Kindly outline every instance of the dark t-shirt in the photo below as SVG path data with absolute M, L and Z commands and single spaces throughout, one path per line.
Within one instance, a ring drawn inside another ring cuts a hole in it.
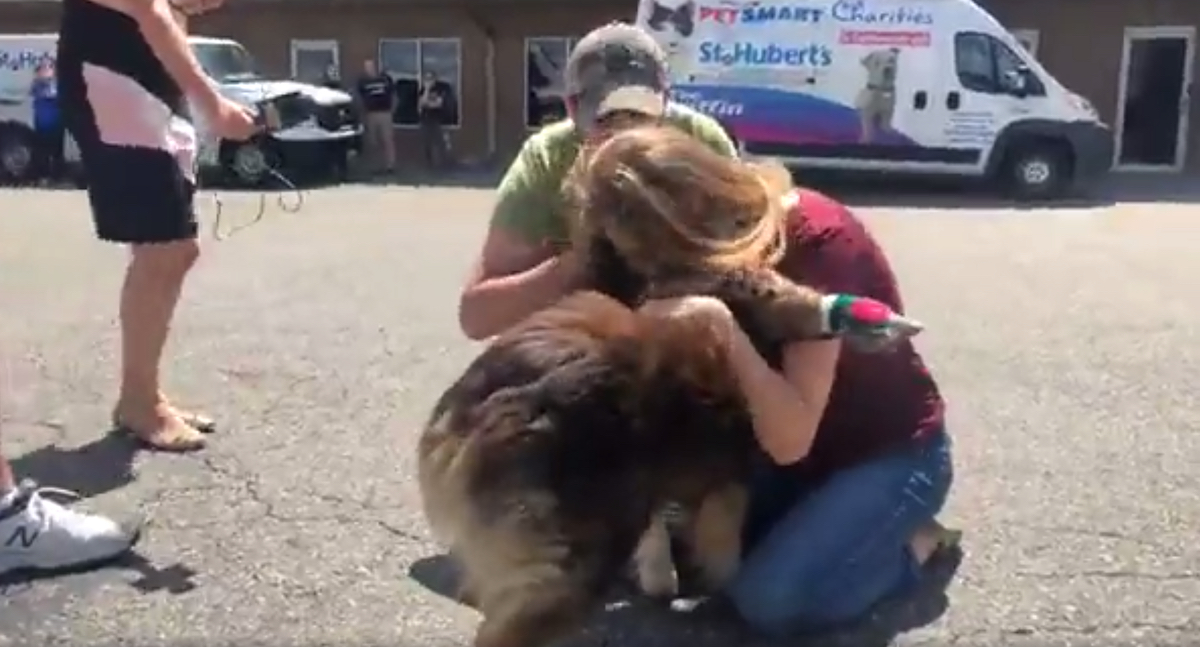
M 142 35 L 136 21 L 128 15 L 89 0 L 65 0 L 62 4 L 56 61 L 57 87 L 61 110 L 69 125 L 75 121 L 74 116 L 88 111 L 88 86 L 83 77 L 84 65 L 97 66 L 131 80 L 168 107 L 174 115 L 184 117 L 187 113 L 184 93 L 174 81 Z M 93 119 L 89 116 L 78 123 L 82 128 L 95 129 Z
M 428 91 L 428 95 L 432 98 L 436 99 L 440 99 L 440 104 L 435 107 L 428 107 L 420 106 L 419 113 L 422 123 L 433 124 L 441 124 L 445 123 L 447 114 L 450 107 L 450 95 L 448 85 L 440 81 L 436 81 Z
M 943 427 L 944 404 L 936 384 L 911 342 L 905 341 L 893 353 L 863 354 L 843 345 L 829 400 L 809 455 L 794 468 L 808 481 L 819 482 L 834 472 L 919 440 Z M 789 249 L 778 269 L 788 277 L 822 291 L 853 294 L 874 298 L 903 313 L 903 307 L 896 279 L 883 252 L 866 227 L 845 206 L 817 192 L 799 188 L 797 204 L 789 219 Z
M 368 112 L 391 112 L 394 83 L 386 73 L 373 76 L 363 76 L 357 82 L 357 92 L 364 110 Z

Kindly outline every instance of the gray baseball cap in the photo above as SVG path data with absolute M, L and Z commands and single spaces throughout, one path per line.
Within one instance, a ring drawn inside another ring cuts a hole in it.
M 593 128 L 599 119 L 612 112 L 629 111 L 657 117 L 665 112 L 667 96 L 667 58 L 665 52 L 647 32 L 630 24 L 615 22 L 591 31 L 578 42 L 567 61 L 564 76 L 567 95 L 575 99 L 574 121 L 577 129 L 584 132 Z

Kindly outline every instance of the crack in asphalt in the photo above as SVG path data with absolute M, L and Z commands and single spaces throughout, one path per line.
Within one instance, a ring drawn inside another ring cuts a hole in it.
M 363 501 L 305 489 L 302 494 L 334 505 L 353 508 L 353 512 L 335 512 L 327 514 L 290 514 L 280 511 L 281 504 L 262 491 L 262 476 L 246 468 L 235 456 L 213 452 L 198 457 L 198 461 L 204 468 L 222 478 L 242 486 L 251 503 L 262 507 L 262 517 L 278 523 L 288 524 L 333 522 L 342 524 L 371 525 L 394 537 L 416 543 L 427 541 L 427 536 L 404 529 L 386 521 L 371 516 L 387 508 Z M 207 485 L 203 486 L 185 486 L 157 489 L 149 495 L 151 505 L 161 504 L 171 494 L 183 491 L 192 493 L 196 492 L 228 490 L 229 485 Z M 163 525 L 175 528 L 200 528 L 227 523 L 227 519 Z M 232 462 L 233 466 L 220 464 L 221 460 Z

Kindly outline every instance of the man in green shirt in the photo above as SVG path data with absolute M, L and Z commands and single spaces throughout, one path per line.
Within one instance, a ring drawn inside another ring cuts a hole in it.
M 561 194 L 562 184 L 583 143 L 610 135 L 617 121 L 621 124 L 666 123 L 682 129 L 725 155 L 737 156 L 736 147 L 717 121 L 690 108 L 667 100 L 666 54 L 646 32 L 625 23 L 613 23 L 594 30 L 578 42 L 564 69 L 569 119 L 547 126 L 528 138 L 500 184 L 487 236 L 460 298 L 459 322 L 467 337 L 481 340 L 500 332 L 577 288 L 581 272 L 574 252 L 561 250 L 567 235 L 567 216 Z

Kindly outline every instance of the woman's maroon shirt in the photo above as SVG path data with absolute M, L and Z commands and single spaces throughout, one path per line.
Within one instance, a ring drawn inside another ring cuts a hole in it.
M 843 346 L 830 397 L 809 455 L 797 466 L 807 478 L 822 480 L 833 472 L 864 461 L 928 436 L 943 427 L 944 403 L 935 382 L 912 344 L 906 340 L 895 351 L 867 355 Z M 894 274 L 883 252 L 866 227 L 845 206 L 815 191 L 796 189 L 798 199 L 789 217 L 789 248 L 778 268 L 787 278 L 824 291 L 872 297 L 903 313 L 903 305 Z

